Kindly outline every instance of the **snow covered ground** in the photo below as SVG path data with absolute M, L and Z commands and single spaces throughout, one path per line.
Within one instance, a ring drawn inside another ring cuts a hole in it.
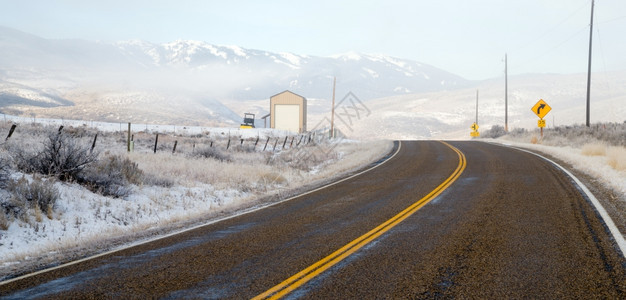
M 126 155 L 116 124 L 100 124 L 99 128 L 114 131 L 108 135 L 101 130 L 97 148 L 108 148 L 101 157 L 124 154 L 141 169 L 146 177 L 157 183 L 132 184 L 129 196 L 116 198 L 95 193 L 75 182 L 61 181 L 25 173 L 14 168 L 9 176 L 13 182 L 21 180 L 51 182 L 60 194 L 52 211 L 31 210 L 25 217 L 7 217 L 0 211 L 0 280 L 34 266 L 52 265 L 56 261 L 108 250 L 170 231 L 209 221 L 217 217 L 260 206 L 276 201 L 308 185 L 325 182 L 331 178 L 360 168 L 383 156 L 391 150 L 393 144 L 389 141 L 363 142 L 344 139 L 298 147 L 290 147 L 289 141 L 282 150 L 283 138 L 274 152 L 273 146 L 266 151 L 256 150 L 225 150 L 223 128 L 204 128 L 198 131 L 205 143 L 207 137 L 215 136 L 215 147 L 220 147 L 225 160 L 193 156 L 189 140 L 197 139 L 191 129 L 178 128 L 179 150 L 174 154 L 169 151 L 159 151 L 156 155 L 137 141 L 136 152 Z M 10 156 L 11 147 L 37 147 L 40 128 L 33 125 L 33 137 L 21 125 L 23 132 L 16 132 L 8 142 L 15 145 L 0 145 L 0 158 Z M 285 132 L 266 130 L 233 131 L 229 134 L 244 137 L 270 136 L 273 142 Z M 11 201 L 11 195 L 7 188 L 0 188 L 0 202 Z M 46 122 L 50 130 L 57 131 L 58 120 L 37 120 Z M 0 132 L 8 132 L 9 122 L 0 125 Z M 65 130 L 70 130 L 70 121 L 64 121 Z M 198 144 L 194 151 L 199 151 L 201 140 L 196 140 Z M 160 130 L 174 128 L 163 125 Z M 168 135 L 161 138 L 166 143 Z M 169 138 L 174 138 L 171 130 Z
M 262 138 L 289 135 L 290 133 L 285 131 L 267 128 L 242 129 L 234 127 L 217 127 L 195 126 L 160 125 L 154 124 L 139 124 L 131 123 L 131 131 L 135 132 L 158 133 L 170 133 L 184 135 L 206 134 L 221 135 L 246 138 L 250 138 L 258 136 Z M 44 124 L 50 126 L 83 127 L 96 128 L 101 131 L 108 132 L 127 132 L 128 128 L 128 123 L 116 123 L 78 120 L 45 118 L 33 118 L 16 116 L 3 114 L 0 121 L 11 122 L 16 124 L 33 123 Z

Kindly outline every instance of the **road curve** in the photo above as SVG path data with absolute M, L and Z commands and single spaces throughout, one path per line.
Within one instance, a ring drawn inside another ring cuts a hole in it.
M 440 297 L 495 298 L 626 298 L 626 262 L 593 208 L 564 174 L 534 155 L 513 149 L 477 142 L 449 142 L 460 151 L 467 163 L 459 177 L 439 195 L 417 211 L 339 262 L 309 280 L 286 296 L 294 298 L 436 298 Z M 60 269 L 1 285 L 0 296 L 7 299 L 52 298 L 251 298 L 261 294 L 379 226 L 436 189 L 459 168 L 460 155 L 444 143 L 433 141 L 403 142 L 399 153 L 380 167 L 335 185 L 262 210 Z

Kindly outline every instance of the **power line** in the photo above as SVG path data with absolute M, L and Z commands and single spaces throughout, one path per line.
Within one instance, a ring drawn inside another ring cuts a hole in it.
M 522 46 L 520 47 L 516 47 L 517 49 L 515 50 L 519 51 L 524 49 L 531 45 L 535 45 L 537 41 L 543 38 L 554 31 L 555 30 L 560 26 L 571 18 L 578 13 L 587 6 L 587 3 L 585 3 L 566 17 L 559 22 L 554 26 L 537 37 L 526 43 Z
M 575 37 L 576 37 L 585 31 L 588 27 L 587 25 L 577 31 L 572 35 L 568 37 L 564 40 L 546 51 L 544 51 L 540 54 L 531 59 L 530 59 L 525 62 L 518 62 L 515 66 L 515 67 L 527 64 L 532 63 L 559 48 L 563 45 L 568 42 Z
M 600 22 L 596 22 L 596 24 L 603 24 L 612 22 L 623 19 L 626 19 L 626 15 L 624 16 L 623 16 L 607 20 Z

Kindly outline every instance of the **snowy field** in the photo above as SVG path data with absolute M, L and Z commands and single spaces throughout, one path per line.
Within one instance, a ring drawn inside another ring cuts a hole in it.
M 290 135 L 290 132 L 267 128 L 263 128 L 247 129 L 243 130 L 239 128 L 223 128 L 200 126 L 185 126 L 167 125 L 145 124 L 137 124 L 131 123 L 131 132 L 159 133 L 167 133 L 183 135 L 208 134 L 217 135 L 223 135 L 237 137 L 250 138 L 260 136 L 260 138 Z M 16 116 L 3 114 L 0 121 L 16 123 L 16 124 L 33 123 L 44 124 L 50 126 L 56 126 L 97 128 L 99 131 L 108 132 L 127 132 L 128 128 L 128 123 L 117 123 L 77 120 L 72 120 L 44 118 L 33 118 Z
M 20 123 L 12 137 L 0 145 L 0 158 L 5 175 L 4 183 L 0 190 L 0 198 L 4 211 L 0 211 L 0 279 L 22 272 L 25 267 L 31 268 L 119 247 L 178 229 L 207 222 L 218 217 L 261 206 L 277 201 L 307 186 L 325 182 L 336 176 L 354 171 L 382 157 L 392 149 L 393 144 L 387 141 L 361 142 L 345 139 L 328 140 L 325 136 L 284 136 L 285 132 L 267 130 L 229 131 L 234 143 L 227 151 L 228 129 L 199 128 L 197 133 L 189 128 L 169 126 L 161 126 L 157 152 L 153 154 L 154 132 L 135 132 L 134 137 L 134 153 L 126 154 L 126 132 L 119 132 L 118 124 L 96 124 L 102 131 L 96 131 L 88 125 L 63 122 L 64 130 L 76 144 L 90 146 L 96 132 L 98 137 L 94 153 L 98 151 L 98 161 L 71 180 L 61 180 L 57 177 L 38 175 L 20 166 L 29 152 L 40 151 L 49 136 L 56 136 L 60 120 L 44 120 L 47 126 L 31 124 Z M 57 200 L 47 209 L 33 205 L 33 198 L 44 198 L 47 192 Z M 0 123 L 0 133 L 9 133 L 11 123 Z M 118 178 L 122 174 L 131 173 L 122 182 L 110 179 Z M 175 154 L 171 152 L 175 140 L 178 146 Z M 33 190 L 45 195 L 32 196 Z M 252 146 L 257 137 L 260 141 L 257 146 Z M 265 141 L 272 141 L 265 147 Z M 126 167 L 118 165 L 122 161 Z

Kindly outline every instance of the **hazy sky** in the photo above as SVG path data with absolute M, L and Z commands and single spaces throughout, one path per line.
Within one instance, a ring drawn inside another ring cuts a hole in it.
M 236 45 L 246 48 L 322 56 L 354 51 L 358 52 L 384 54 L 426 63 L 470 79 L 484 79 L 503 76 L 504 64 L 504 52 L 508 52 L 509 74 L 536 73 L 586 73 L 591 0 L 469 0 L 357 1 L 317 0 L 306 1 L 168 0 L 0 0 L 0 24 L 47 38 L 73 38 L 108 41 L 139 39 L 157 43 L 163 43 L 181 39 L 193 39 L 221 45 Z M 594 24 L 594 71 L 626 70 L 626 0 L 597 0 Z

